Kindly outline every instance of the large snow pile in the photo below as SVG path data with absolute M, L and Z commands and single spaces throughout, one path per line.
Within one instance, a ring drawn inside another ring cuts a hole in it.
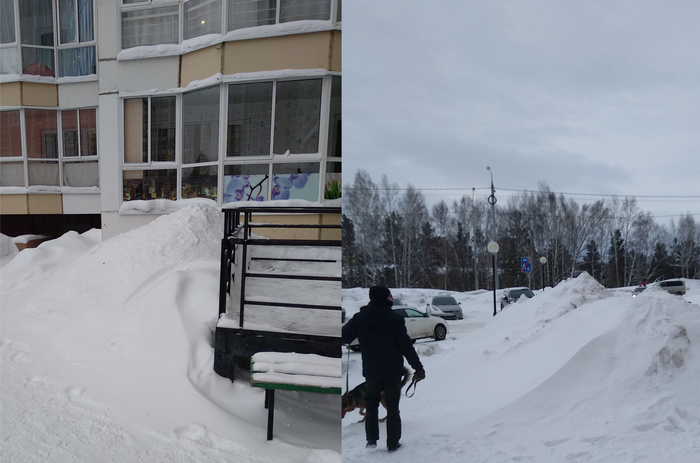
M 2 461 L 23 462 L 303 462 L 340 462 L 339 397 L 285 391 L 276 396 L 275 440 L 266 442 L 263 390 L 251 388 L 246 380 L 232 382 L 213 373 L 212 332 L 218 313 L 219 257 L 224 215 L 216 207 L 200 204 L 183 208 L 144 226 L 100 243 L 98 230 L 80 235 L 74 232 L 19 253 L 2 267 L 1 357 Z
M 700 461 L 700 316 L 700 282 L 689 280 L 687 297 L 673 296 L 661 290 L 649 289 L 634 299 L 629 293 L 609 292 L 586 274 L 511 305 L 493 318 L 493 295 L 486 292 L 454 294 L 465 310 L 465 320 L 448 322 L 450 333 L 446 341 L 418 341 L 415 345 L 426 368 L 427 379 L 419 383 L 414 398 L 402 398 L 403 448 L 387 460 L 401 462 L 404 446 L 412 461 L 450 462 L 459 461 L 484 462 L 528 461 L 539 462 L 649 462 L 668 461 L 688 463 Z M 364 449 L 364 430 L 355 415 L 347 415 L 343 423 L 343 462 L 374 462 L 377 452 Z M 418 306 L 436 293 L 429 290 L 392 289 L 406 303 Z M 346 311 L 353 314 L 366 300 L 366 290 L 351 289 L 343 292 Z M 350 372 L 350 388 L 362 381 L 359 354 L 352 354 L 343 367 Z M 473 327 L 475 319 L 482 322 L 482 327 Z

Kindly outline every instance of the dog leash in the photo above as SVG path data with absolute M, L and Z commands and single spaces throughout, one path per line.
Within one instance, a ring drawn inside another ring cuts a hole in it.
M 415 395 L 416 387 L 417 383 L 422 379 L 417 379 L 416 380 L 415 375 L 405 392 L 406 397 L 410 398 L 414 396 Z M 411 388 L 413 388 L 413 392 L 409 394 L 409 390 L 410 392 Z

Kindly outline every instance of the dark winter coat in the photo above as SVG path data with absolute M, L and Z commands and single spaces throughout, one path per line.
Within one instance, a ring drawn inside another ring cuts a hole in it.
M 358 338 L 361 351 L 364 377 L 374 379 L 400 379 L 404 373 L 403 364 L 403 356 L 415 370 L 423 367 L 407 333 L 404 317 L 393 311 L 391 301 L 373 301 L 361 308 L 359 312 L 342 327 L 342 343 L 347 344 Z

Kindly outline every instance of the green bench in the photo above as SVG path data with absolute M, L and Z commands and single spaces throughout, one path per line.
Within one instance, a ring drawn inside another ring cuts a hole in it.
M 307 354 L 272 352 L 258 352 L 251 357 L 251 386 L 265 388 L 265 408 L 268 409 L 267 440 L 272 440 L 274 417 L 274 395 L 276 389 L 333 394 L 341 395 L 342 377 L 341 359 L 312 354 Z

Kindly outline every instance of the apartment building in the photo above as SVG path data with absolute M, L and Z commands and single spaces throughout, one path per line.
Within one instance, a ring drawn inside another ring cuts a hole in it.
M 193 198 L 221 206 L 241 201 L 269 202 L 296 199 L 323 204 L 340 196 L 341 148 L 341 0 L 0 0 L 0 221 L 5 235 L 54 233 L 100 226 L 104 239 L 144 224 Z

